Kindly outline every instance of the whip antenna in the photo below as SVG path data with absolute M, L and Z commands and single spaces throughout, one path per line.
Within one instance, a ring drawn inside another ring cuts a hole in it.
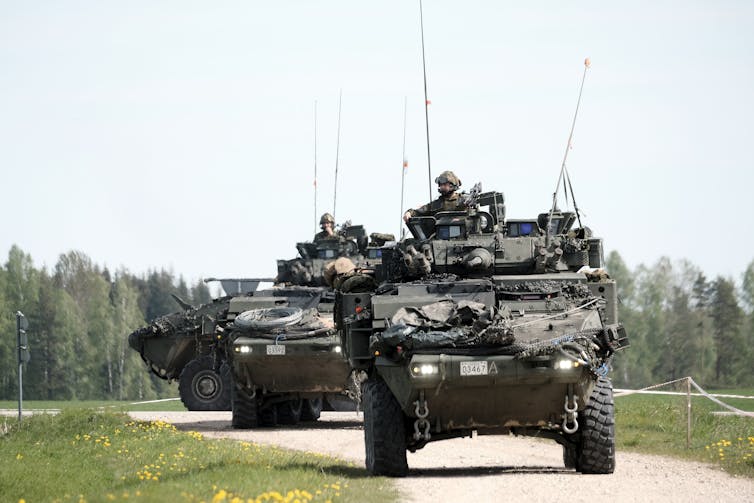
M 572 145 L 572 139 L 579 109 L 586 75 L 591 63 L 589 57 L 584 60 L 584 69 L 575 111 L 565 151 L 557 184 L 553 196 L 552 206 L 548 216 L 546 235 L 549 243 L 551 222 L 553 214 L 557 205 L 557 192 L 565 176 L 567 179 L 568 186 L 571 190 L 571 198 L 574 203 L 574 207 L 580 227 L 581 225 L 580 216 L 573 192 L 566 166 L 567 157 Z M 564 190 L 566 194 L 566 199 L 568 193 L 564 182 Z
M 425 104 L 425 119 L 426 129 L 427 151 L 428 173 L 429 199 L 431 202 L 432 198 L 432 181 L 431 170 L 430 147 L 430 141 L 428 117 L 428 107 L 430 103 L 427 93 L 427 84 L 426 67 L 424 43 L 423 14 L 422 1 L 419 0 L 420 14 L 421 45 L 422 51 L 423 75 Z
M 313 184 L 314 188 L 314 218 L 315 224 L 314 228 L 316 234 L 317 230 L 318 221 L 317 200 L 317 99 L 314 102 L 314 180 Z
M 338 112 L 337 135 L 336 149 L 335 170 L 334 194 L 333 197 L 333 218 L 335 218 L 336 212 L 337 185 L 338 174 L 339 158 L 340 128 L 341 130 L 341 116 L 342 94 L 342 89 L 340 89 L 339 100 Z
M 403 208 L 404 202 L 404 187 L 405 175 L 408 163 L 406 157 L 405 151 L 406 145 L 406 126 L 407 122 L 406 118 L 407 108 L 407 97 L 404 96 L 404 105 L 403 144 L 402 161 L 401 194 L 401 211 L 400 209 L 401 219 L 400 225 L 401 233 L 401 240 L 405 234 L 405 229 L 403 226 L 403 216 L 404 212 Z

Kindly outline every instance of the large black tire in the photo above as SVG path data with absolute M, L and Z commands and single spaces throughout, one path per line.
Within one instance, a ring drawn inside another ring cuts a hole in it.
M 258 412 L 257 405 L 257 401 L 256 397 L 250 397 L 245 391 L 234 385 L 232 387 L 232 425 L 234 428 L 243 429 L 256 428 L 259 424 Z
M 294 399 L 283 402 L 277 404 L 277 423 L 285 425 L 297 425 L 301 419 L 302 414 L 303 402 L 301 398 Z
M 271 404 L 259 408 L 258 415 L 259 425 L 266 427 L 273 427 L 277 426 L 278 422 L 278 411 L 277 404 Z
M 405 416 L 398 402 L 385 382 L 379 377 L 371 377 L 363 385 L 364 426 L 366 455 L 366 469 L 373 475 L 382 475 L 398 477 L 406 476 L 408 472 L 406 449 L 407 445 L 405 422 Z
M 579 472 L 591 474 L 610 474 L 614 472 L 615 466 L 615 437 L 614 404 L 611 380 L 604 378 L 599 378 L 592 392 L 589 400 L 585 408 L 579 415 L 580 433 L 576 448 L 575 467 Z
M 577 450 L 575 446 L 569 446 L 563 445 L 563 459 L 565 468 L 570 469 L 575 469 L 577 465 Z
M 303 399 L 301 421 L 317 421 L 320 417 L 323 406 L 323 399 L 320 397 L 317 398 Z
M 202 356 L 191 361 L 182 369 L 179 379 L 179 395 L 185 407 L 190 411 L 231 410 L 230 369 L 226 362 L 222 363 L 218 371 L 214 370 L 214 362 L 212 356 Z

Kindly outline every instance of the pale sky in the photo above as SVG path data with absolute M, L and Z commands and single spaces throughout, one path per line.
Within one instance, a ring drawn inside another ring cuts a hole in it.
M 317 214 L 333 210 L 339 91 L 342 99 L 336 220 L 365 224 L 367 231 L 399 233 L 404 100 L 407 96 L 405 209 L 426 203 L 429 199 L 418 0 L 355 1 L 0 1 L 0 254 L 4 257 L 13 243 L 32 255 L 37 266 L 52 267 L 61 253 L 80 249 L 99 264 L 139 273 L 162 266 L 191 280 L 212 276 L 274 276 L 277 258 L 294 258 L 296 242 L 311 239 L 315 231 L 314 189 L 314 107 L 317 102 Z M 424 14 L 432 177 L 449 168 L 458 174 L 466 190 L 480 180 L 484 189 L 504 191 L 509 218 L 527 218 L 549 209 L 575 109 L 585 56 L 591 58 L 568 164 L 583 222 L 605 240 L 606 251 L 618 250 L 630 267 L 654 263 L 661 255 L 689 259 L 711 277 L 721 274 L 738 279 L 754 256 L 754 237 L 747 225 L 754 174 L 754 1 L 526 2 L 424 0 Z

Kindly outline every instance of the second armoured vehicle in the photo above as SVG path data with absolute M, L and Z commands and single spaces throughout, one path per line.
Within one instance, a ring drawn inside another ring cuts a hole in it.
M 368 257 L 375 254 L 375 246 L 369 247 L 363 226 L 344 223 L 337 232 L 335 239 L 322 240 L 316 243 L 302 242 L 296 245 L 300 256 L 294 259 L 278 261 L 278 276 L 274 278 L 240 279 L 207 279 L 221 283 L 226 295 L 198 307 L 193 307 L 176 298 L 184 310 L 157 318 L 148 325 L 138 329 L 129 335 L 129 345 L 140 354 L 148 369 L 162 379 L 178 381 L 180 398 L 188 410 L 231 410 L 230 369 L 226 360 L 226 347 L 223 337 L 226 325 L 244 310 L 274 307 L 296 307 L 307 309 L 319 305 L 321 298 L 323 306 L 331 305 L 334 297 L 323 276 L 325 264 L 339 257 L 349 257 L 357 263 L 376 262 Z M 332 395 L 324 406 L 338 407 L 339 396 Z M 257 291 L 260 282 L 275 282 L 276 287 Z M 385 242 L 381 234 L 372 234 L 372 244 Z
M 344 353 L 361 378 L 367 470 L 374 475 L 404 476 L 408 470 L 406 452 L 423 448 L 428 442 L 477 434 L 516 434 L 549 438 L 563 445 L 565 465 L 585 473 L 612 473 L 615 461 L 614 414 L 611 381 L 606 377 L 613 354 L 628 343 L 617 317 L 616 285 L 603 271 L 602 242 L 586 228 L 574 228 L 575 213 L 552 211 L 532 219 L 506 220 L 503 193 L 487 191 L 471 200 L 467 211 L 443 212 L 427 217 L 414 217 L 407 223 L 414 238 L 384 247 L 378 273 L 381 285 L 372 292 L 339 292 L 336 304 L 338 326 L 342 331 Z

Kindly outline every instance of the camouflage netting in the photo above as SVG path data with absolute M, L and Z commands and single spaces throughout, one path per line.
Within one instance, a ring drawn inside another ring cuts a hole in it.
M 391 320 L 391 324 L 384 332 L 373 335 L 370 341 L 370 349 L 390 352 L 398 346 L 407 351 L 428 348 L 445 348 L 494 345 L 499 346 L 510 345 L 514 339 L 510 323 L 510 319 L 481 303 L 465 300 L 457 302 L 451 299 L 445 299 L 422 307 L 405 307 L 398 310 Z
M 229 297 L 222 297 L 200 307 L 188 309 L 186 311 L 173 313 L 158 317 L 149 324 L 136 330 L 129 335 L 129 343 L 135 349 L 139 350 L 137 343 L 140 339 L 155 337 L 166 337 L 176 335 L 188 335 L 192 336 L 201 334 L 203 322 L 215 322 L 220 315 L 227 309 Z
M 592 295 L 588 286 L 582 283 L 565 283 L 561 281 L 526 281 L 511 285 L 506 283 L 504 290 L 508 292 L 527 293 L 531 292 L 536 293 L 543 293 L 560 292 L 564 297 L 578 299 L 586 298 Z
M 499 354 L 512 355 L 519 359 L 556 354 L 574 361 L 587 368 L 595 375 L 604 375 L 607 371 L 612 355 L 617 347 L 611 344 L 603 327 L 579 331 L 544 340 L 527 343 L 516 343 L 508 310 L 498 311 L 483 304 L 471 301 L 456 302 L 451 299 L 445 299 L 422 307 L 405 307 L 398 310 L 391 320 L 391 325 L 382 332 L 371 336 L 370 347 L 372 352 L 377 351 L 386 356 L 405 357 L 414 352 L 477 355 Z

